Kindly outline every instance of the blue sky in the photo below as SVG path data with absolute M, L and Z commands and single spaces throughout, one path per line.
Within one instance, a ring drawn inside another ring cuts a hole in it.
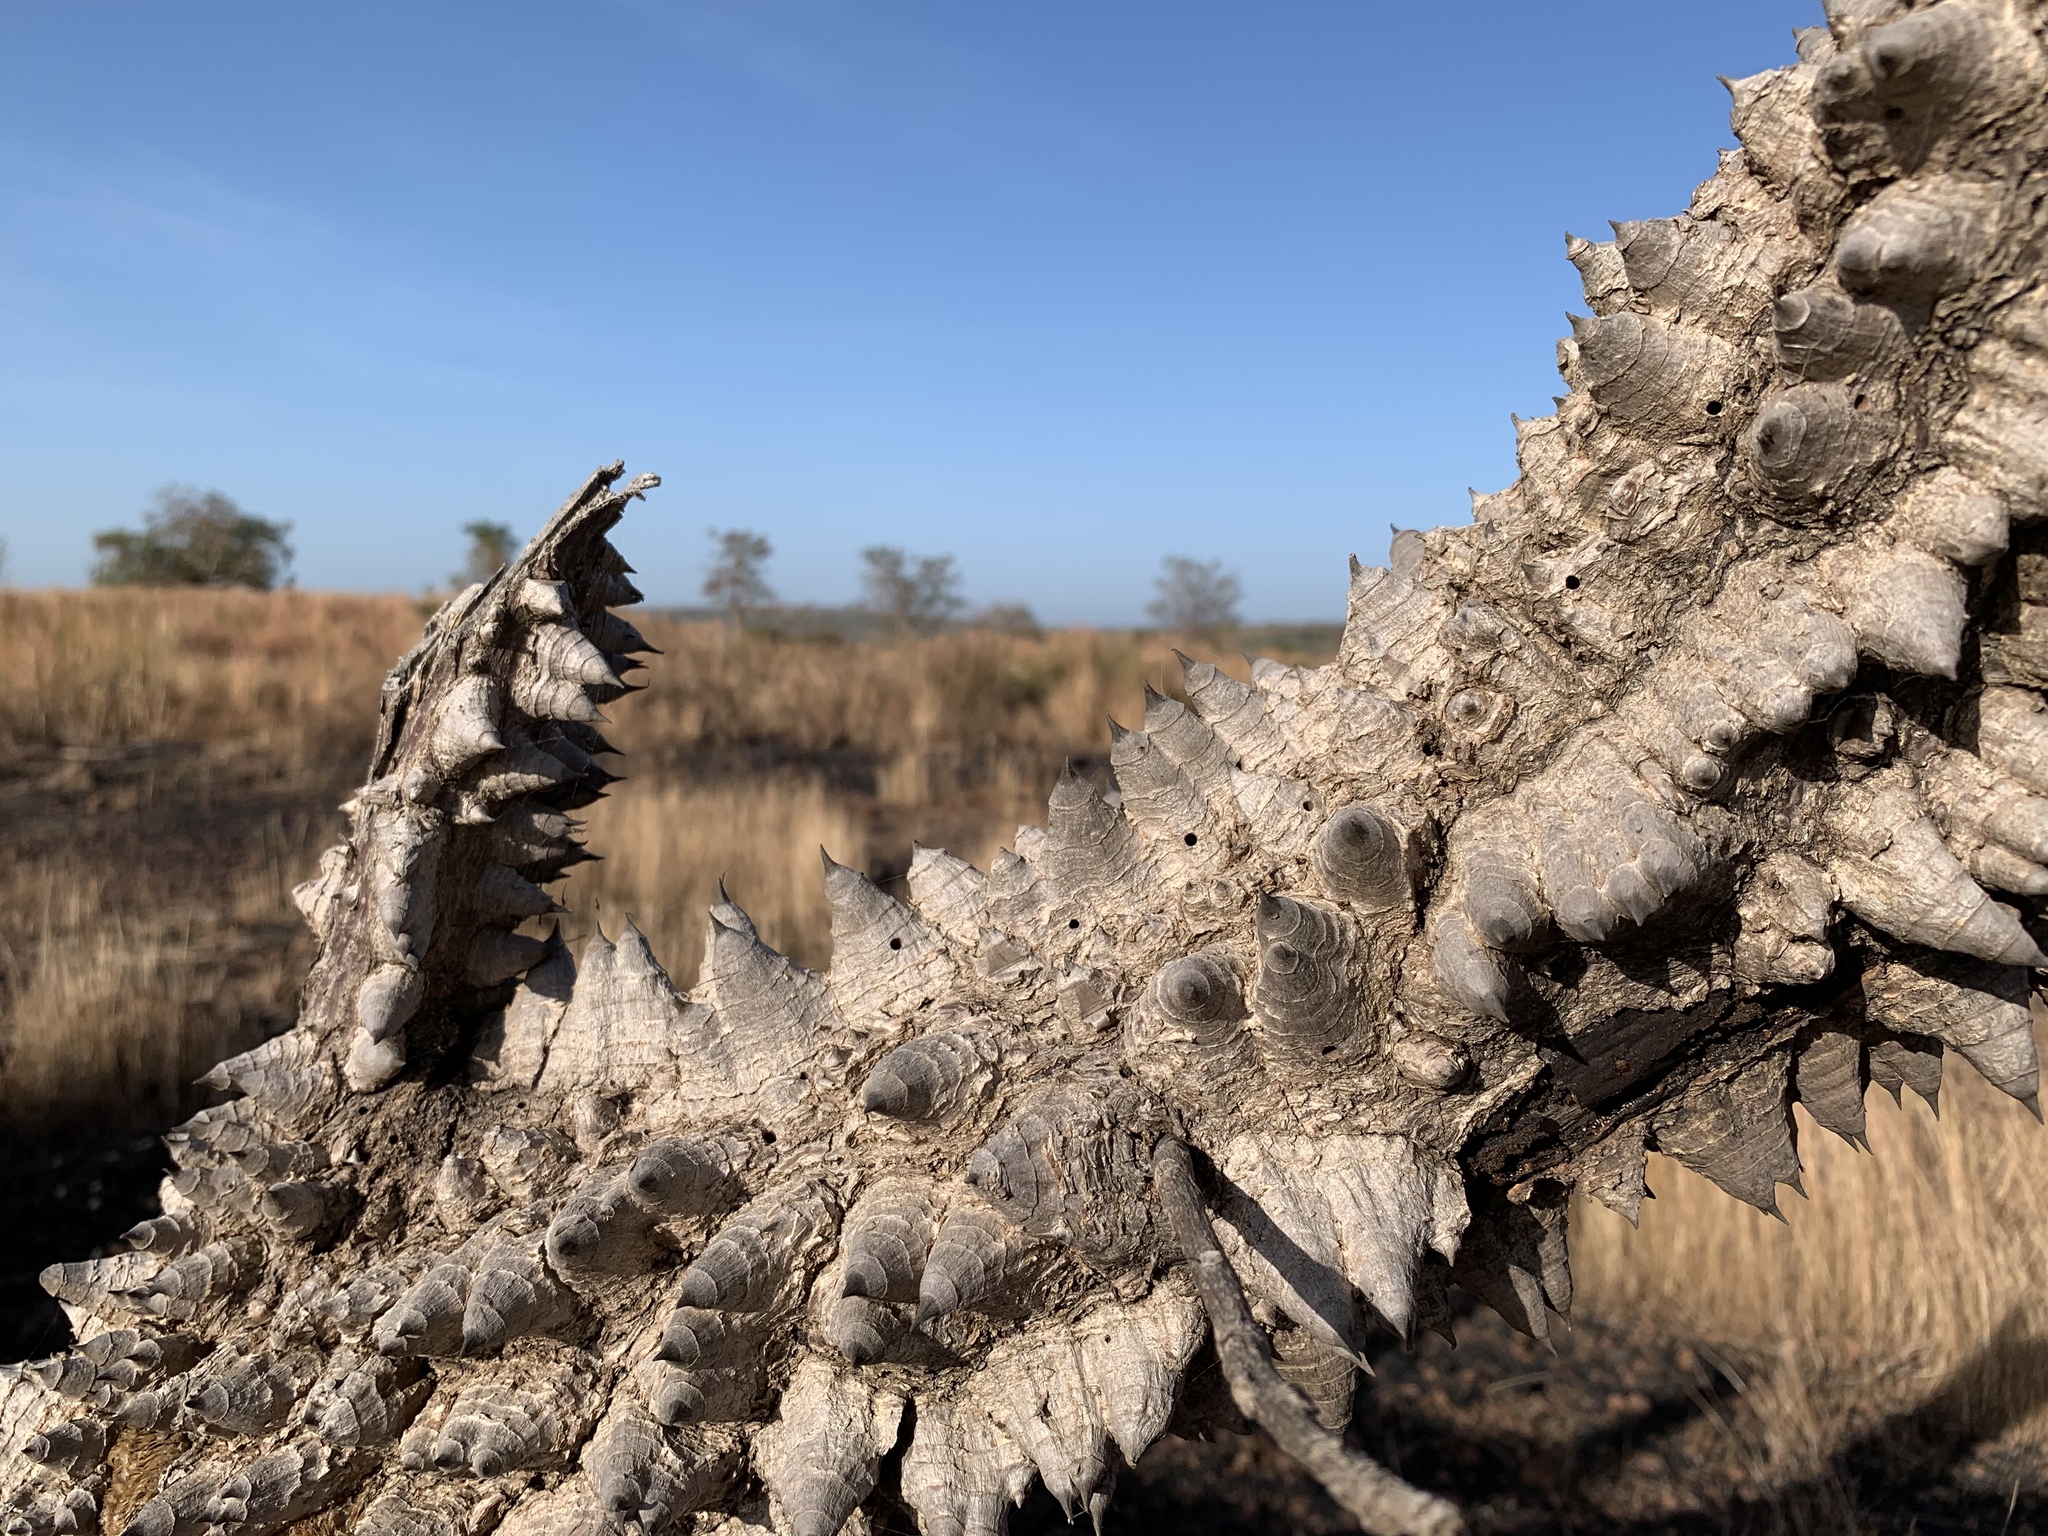
M 1463 520 L 1467 485 L 1490 491 L 1513 478 L 1510 412 L 1548 412 L 1562 312 L 1579 298 L 1561 234 L 1678 210 L 1732 140 L 1719 74 L 1739 76 L 1791 60 L 1790 28 L 1819 20 L 1815 0 L 1521 0 L 1453 6 L 1188 0 L 608 0 L 576 5 L 353 1 L 348 6 L 46 1 L 8 6 L 0 36 L 0 525 L 15 585 L 81 582 L 92 529 L 135 521 L 163 482 L 213 486 L 294 527 L 302 585 L 415 591 L 460 563 L 462 522 L 490 516 L 528 534 L 590 467 L 618 456 L 666 482 L 619 538 L 652 601 L 692 601 L 711 525 L 759 528 L 777 545 L 770 577 L 788 600 L 849 600 L 860 546 L 880 541 L 957 555 L 973 600 L 1022 599 L 1054 622 L 1136 622 L 1163 552 L 1222 558 L 1241 573 L 1253 618 L 1341 616 L 1346 555 L 1383 556 L 1389 529 Z

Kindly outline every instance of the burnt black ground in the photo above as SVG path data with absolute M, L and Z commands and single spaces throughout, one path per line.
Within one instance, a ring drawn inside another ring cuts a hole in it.
M 108 1137 L 95 1136 L 91 1124 L 84 1124 L 67 1147 L 0 1142 L 0 1164 L 10 1175 L 0 1183 L 0 1360 L 31 1358 L 63 1346 L 70 1334 L 60 1308 L 38 1285 L 35 1278 L 44 1265 L 99 1256 L 125 1247 L 117 1236 L 130 1225 L 158 1212 L 155 1189 L 169 1162 L 157 1137 L 120 1130 Z

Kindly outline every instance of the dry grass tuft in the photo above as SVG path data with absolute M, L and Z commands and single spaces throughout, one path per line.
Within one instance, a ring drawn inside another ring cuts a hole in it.
M 106 746 L 152 741 L 242 745 L 261 750 L 291 769 L 367 736 L 361 712 L 374 709 L 382 676 L 420 633 L 422 610 L 413 600 L 289 592 L 111 589 L 31 592 L 0 590 L 0 741 L 9 746 Z
M 830 960 L 829 917 L 821 888 L 819 848 L 828 849 L 840 862 L 865 868 L 867 828 L 846 795 L 835 796 L 813 778 L 785 772 L 742 781 L 693 784 L 671 780 L 640 786 L 592 809 L 589 828 L 593 847 L 603 849 L 603 862 L 578 870 L 566 932 L 574 945 L 599 923 L 615 937 L 624 920 L 633 919 L 672 974 L 686 986 L 700 966 L 706 933 L 706 913 L 721 879 L 757 924 L 765 941 L 806 966 L 822 969 Z
M 1757 1412 L 1768 1433 L 1756 1449 L 1776 1478 L 1810 1478 L 1844 1434 L 1867 1432 L 1885 1416 L 1934 1399 L 1958 1434 L 1971 1438 L 2007 1436 L 2048 1451 L 2048 1139 L 2027 1112 L 1951 1055 L 1938 1120 L 1910 1093 L 1901 1109 L 1879 1091 L 1868 1095 L 1870 1155 L 1856 1151 L 1795 1108 L 1807 1201 L 1781 1189 L 1782 1223 L 1747 1207 L 1667 1159 L 1655 1158 L 1639 1231 L 1597 1206 L 1580 1212 L 1573 1226 L 1577 1291 L 1589 1312 L 1736 1348 L 1767 1360 Z

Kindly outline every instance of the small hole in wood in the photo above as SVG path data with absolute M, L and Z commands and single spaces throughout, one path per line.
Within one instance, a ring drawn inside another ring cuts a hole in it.
M 893 951 L 900 951 L 903 946 L 901 937 L 893 937 L 889 940 L 888 947 Z
M 1721 414 L 1724 408 L 1723 402 L 1719 400 L 1709 400 L 1705 406 L 1705 410 L 1708 415 L 1713 416 Z
M 1185 845 L 1191 847 L 1196 846 L 1198 841 L 1198 837 L 1196 833 L 1190 832 L 1185 834 L 1183 840 Z
M 1580 578 L 1576 575 L 1568 575 L 1564 581 L 1564 586 L 1570 590 L 1577 590 L 1580 586 Z

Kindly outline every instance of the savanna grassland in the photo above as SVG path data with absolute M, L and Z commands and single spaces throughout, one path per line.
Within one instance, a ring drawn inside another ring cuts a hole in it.
M 1800 1122 L 1806 1193 L 1778 1224 L 1661 1160 L 1639 1232 L 1595 1206 L 1574 1219 L 1575 1321 L 1550 1352 L 1477 1311 L 1462 1320 L 1457 1352 L 1437 1340 L 1380 1358 L 1354 1433 L 1408 1476 L 1459 1494 L 1479 1530 L 2048 1530 L 2048 1133 L 1966 1070 L 1951 1072 L 1939 1114 L 1872 1094 L 1869 1156 Z M 288 895 L 342 828 L 334 808 L 362 774 L 384 671 L 417 638 L 423 611 L 405 598 L 132 590 L 0 594 L 0 1158 L 0 1359 L 54 1344 L 58 1317 L 36 1301 L 35 1269 L 106 1245 L 143 1211 L 161 1164 L 154 1135 L 208 1098 L 190 1082 L 214 1060 L 288 1024 L 311 945 Z M 888 644 L 783 640 L 649 618 L 637 621 L 656 647 L 646 690 L 612 710 L 629 780 L 586 815 L 595 862 L 566 882 L 571 939 L 634 919 L 681 982 L 695 975 L 706 905 L 721 878 L 773 944 L 814 967 L 830 955 L 817 850 L 889 881 L 907 868 L 912 838 L 985 862 L 1042 804 L 1059 766 L 1106 770 L 1106 715 L 1135 723 L 1145 684 L 1172 689 L 1170 638 L 1121 632 L 955 633 Z M 1167 1441 L 1120 1494 L 1111 1529 L 1340 1529 L 1335 1512 L 1250 1440 L 1199 1448 Z M 1302 662 L 1328 659 L 1335 630 L 1244 634 L 1246 648 Z M 1030 1506 L 1017 1528 L 1040 1529 L 1049 1507 Z

